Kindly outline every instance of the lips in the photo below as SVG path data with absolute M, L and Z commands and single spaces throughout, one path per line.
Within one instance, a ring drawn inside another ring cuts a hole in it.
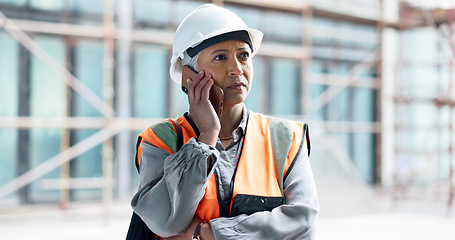
M 239 89 L 246 86 L 244 83 L 240 82 L 238 83 L 236 83 L 229 86 L 228 88 L 233 89 Z

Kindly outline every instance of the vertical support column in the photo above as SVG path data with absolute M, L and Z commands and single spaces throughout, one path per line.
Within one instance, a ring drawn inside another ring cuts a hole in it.
M 399 78 L 395 78 L 394 106 L 395 110 L 399 108 L 399 111 L 393 111 L 398 115 L 393 118 L 394 124 L 394 130 L 393 134 L 396 135 L 394 142 L 399 138 L 400 141 L 405 141 L 410 144 L 402 145 L 393 144 L 393 158 L 389 167 L 393 170 L 390 174 L 392 186 L 391 184 L 392 195 L 395 200 L 405 197 L 406 191 L 402 191 L 409 186 L 409 181 L 404 181 L 398 178 L 397 177 L 398 171 L 403 171 L 397 167 L 403 168 L 400 163 L 409 161 L 410 157 L 414 154 L 412 144 L 412 139 L 414 134 L 412 130 L 413 120 L 411 117 L 412 109 L 411 107 L 412 101 L 408 98 L 412 96 L 406 93 L 405 89 L 412 87 L 412 84 L 407 77 L 401 77 Z M 398 53 L 396 73 L 399 76 L 404 75 L 401 73 L 406 73 L 405 69 L 409 68 L 409 54 L 410 48 L 406 43 L 410 41 L 408 28 L 411 20 L 411 10 L 409 5 L 405 0 L 400 0 L 396 2 L 399 4 L 399 13 L 398 45 L 399 47 L 394 51 Z M 399 124 L 394 122 L 400 118 Z M 386 144 L 387 139 L 383 139 L 383 143 Z M 383 156 L 383 160 L 385 160 L 387 156 Z M 387 112 L 384 108 L 383 112 Z
M 381 102 L 377 109 L 382 113 L 388 113 L 378 115 L 378 121 L 380 121 L 380 129 L 381 135 L 379 140 L 380 142 L 380 149 L 377 149 L 380 155 L 380 159 L 377 163 L 377 180 L 379 185 L 385 190 L 393 190 L 394 183 L 395 165 L 395 106 L 394 99 L 396 94 L 395 89 L 396 79 L 397 53 L 398 49 L 397 44 L 398 39 L 397 30 L 390 28 L 386 28 L 383 26 L 379 26 L 382 32 L 378 40 L 382 42 L 381 50 L 382 58 L 380 71 L 380 80 L 381 78 L 379 89 L 381 90 L 377 100 Z M 386 10 L 394 9 L 398 11 L 398 3 L 393 1 L 386 1 L 382 3 L 382 14 L 391 14 Z M 388 17 L 382 15 L 385 19 L 383 20 L 395 21 L 394 16 Z M 390 6 L 390 4 L 394 4 L 394 6 Z
M 123 33 L 121 37 L 118 41 L 118 53 L 117 58 L 118 62 L 117 67 L 117 78 L 116 89 L 117 91 L 116 102 L 118 117 L 122 122 L 123 130 L 117 135 L 116 142 L 116 166 L 118 193 L 119 198 L 127 198 L 131 192 L 132 182 L 132 178 L 130 169 L 133 165 L 133 155 L 130 146 L 134 145 L 131 134 L 126 125 L 127 121 L 126 120 L 132 117 L 131 82 L 132 77 L 131 70 L 131 61 L 132 55 L 131 53 L 132 45 L 130 37 L 130 32 L 132 29 L 132 9 L 133 11 L 132 1 L 118 1 L 118 28 Z
M 19 75 L 18 88 L 19 92 L 18 109 L 18 117 L 28 117 L 30 114 L 30 73 L 31 69 L 30 62 L 30 54 L 28 50 L 24 47 L 20 45 L 19 52 L 19 57 L 20 61 L 19 66 Z M 29 170 L 30 170 L 30 151 L 31 147 L 30 142 L 30 129 L 26 128 L 19 128 L 18 131 L 18 138 L 19 142 L 17 145 L 17 164 L 16 175 L 20 176 Z M 20 204 L 29 204 L 30 202 L 29 189 L 28 185 L 18 190 Z
M 449 173 L 449 189 L 448 210 L 449 214 L 453 207 L 455 194 L 455 182 L 454 184 L 455 166 L 454 160 L 455 158 L 455 134 L 454 123 L 455 119 L 454 106 L 455 99 L 454 98 L 454 73 L 453 69 L 455 54 L 455 45 L 453 37 L 454 32 L 453 27 L 453 22 L 455 19 L 455 9 L 451 9 L 448 13 L 449 42 L 452 50 L 452 56 L 449 60 L 449 83 L 447 97 L 448 95 L 449 117 L 449 150 L 448 148 L 449 156 L 449 161 L 450 166 Z
M 104 82 L 103 89 L 104 101 L 106 105 L 112 107 L 114 94 L 113 83 L 114 53 L 114 23 L 113 4 L 113 0 L 104 0 L 104 76 Z M 113 197 L 113 141 L 111 137 L 103 143 L 102 158 L 104 184 L 103 191 L 103 201 L 105 212 L 105 217 L 108 217 L 110 213 Z M 106 118 L 106 124 L 114 121 L 113 113 L 106 110 L 104 111 Z
M 384 0 L 379 0 L 379 17 L 376 28 L 378 37 L 377 50 L 378 48 L 377 54 L 376 77 L 376 81 L 378 85 L 376 97 L 376 121 L 382 130 L 382 106 L 383 92 L 382 88 L 383 84 L 383 48 L 383 35 L 385 28 L 384 4 Z M 376 182 L 381 184 L 382 174 L 381 176 L 382 167 L 381 169 L 382 155 L 382 132 L 384 131 L 380 131 L 376 133 L 376 156 L 375 158 L 376 162 L 375 166 Z
M 60 171 L 60 176 L 62 181 L 60 183 L 60 207 L 64 209 L 68 208 L 70 200 L 70 190 L 69 186 L 70 170 L 70 162 L 65 162 L 67 163 L 62 164 Z M 72 66 L 71 63 L 71 54 L 72 42 L 70 36 L 64 36 L 65 48 L 65 66 L 69 73 L 71 70 Z M 65 128 L 63 130 L 61 142 L 61 150 L 62 154 L 66 150 L 70 148 L 70 139 L 71 129 Z M 71 87 L 67 83 L 66 88 L 66 113 L 66 117 L 71 117 Z M 65 9 L 62 14 L 63 22 L 68 23 L 70 22 L 69 0 L 65 0 Z M 66 74 L 67 81 L 70 82 L 72 81 L 72 77 L 70 74 Z M 64 156 L 65 160 L 68 157 Z
M 448 153 L 449 161 L 449 172 L 448 181 L 449 185 L 448 188 L 449 188 L 448 209 L 449 213 L 453 207 L 455 194 L 454 178 L 455 172 L 455 165 L 454 161 L 455 157 L 454 153 L 455 137 L 454 120 L 455 122 L 454 113 L 454 102 L 453 93 L 454 83 L 453 85 L 454 77 L 453 78 L 454 73 L 453 69 L 454 62 L 452 57 L 449 61 L 449 82 L 448 93 L 449 119 L 449 145 Z
M 308 114 L 308 109 L 306 109 L 307 104 L 311 99 L 311 86 L 309 82 L 312 72 L 311 66 L 312 56 L 311 52 L 312 46 L 312 27 L 313 9 L 312 11 L 311 1 L 304 1 L 302 8 L 302 28 L 303 26 L 302 35 L 302 48 L 303 50 L 301 64 L 301 97 L 300 102 L 301 110 L 301 114 Z
M 70 162 L 65 162 L 61 167 L 60 172 L 60 176 L 62 180 L 60 184 L 61 184 L 60 191 L 60 207 L 65 209 L 68 207 L 70 200 L 70 189 L 68 184 L 70 176 Z M 61 152 L 66 152 L 64 151 L 70 148 L 70 137 L 71 129 L 65 128 L 63 130 L 61 142 Z M 66 52 L 66 67 L 70 72 L 71 66 L 71 40 L 69 36 L 64 37 Z M 66 99 L 65 97 L 66 105 L 66 117 L 70 117 L 71 113 L 71 89 L 67 84 L 66 89 Z M 67 76 L 68 81 L 72 81 L 71 76 Z M 64 157 L 65 159 L 68 157 Z

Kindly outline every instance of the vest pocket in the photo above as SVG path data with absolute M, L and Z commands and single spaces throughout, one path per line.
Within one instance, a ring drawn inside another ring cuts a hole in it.
M 236 216 L 242 214 L 246 214 L 250 215 L 256 212 L 265 211 L 270 211 L 276 207 L 281 206 L 284 202 L 284 197 L 268 197 L 262 196 L 248 195 L 238 194 L 234 199 L 230 216 Z

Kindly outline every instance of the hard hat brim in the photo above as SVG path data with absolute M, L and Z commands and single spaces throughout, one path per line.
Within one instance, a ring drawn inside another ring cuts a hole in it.
M 246 30 L 250 36 L 251 42 L 253 47 L 251 57 L 254 57 L 257 53 L 261 44 L 263 37 L 263 33 L 258 30 L 250 28 L 245 29 L 221 29 L 205 37 L 207 39 L 223 34 L 242 30 Z M 173 81 L 180 84 L 182 80 L 182 71 L 183 63 L 182 65 L 183 52 L 178 56 L 173 56 L 170 62 L 171 66 L 170 67 L 170 76 Z M 195 42 L 191 47 L 195 47 L 203 41 Z

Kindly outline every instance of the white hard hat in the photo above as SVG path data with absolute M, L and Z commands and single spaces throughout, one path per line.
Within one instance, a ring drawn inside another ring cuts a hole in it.
M 189 57 L 186 51 L 190 48 L 195 48 L 205 40 L 209 40 L 217 36 L 234 32 L 241 32 L 245 31 L 249 37 L 248 42 L 252 48 L 252 53 L 251 57 L 253 57 L 258 50 L 264 34 L 261 31 L 249 28 L 242 19 L 232 12 L 224 8 L 219 7 L 213 4 L 204 4 L 191 13 L 182 21 L 177 29 L 174 37 L 170 70 L 170 75 L 173 80 L 178 83 L 181 83 L 182 73 L 182 59 Z M 210 44 L 214 44 L 218 42 L 213 42 Z

